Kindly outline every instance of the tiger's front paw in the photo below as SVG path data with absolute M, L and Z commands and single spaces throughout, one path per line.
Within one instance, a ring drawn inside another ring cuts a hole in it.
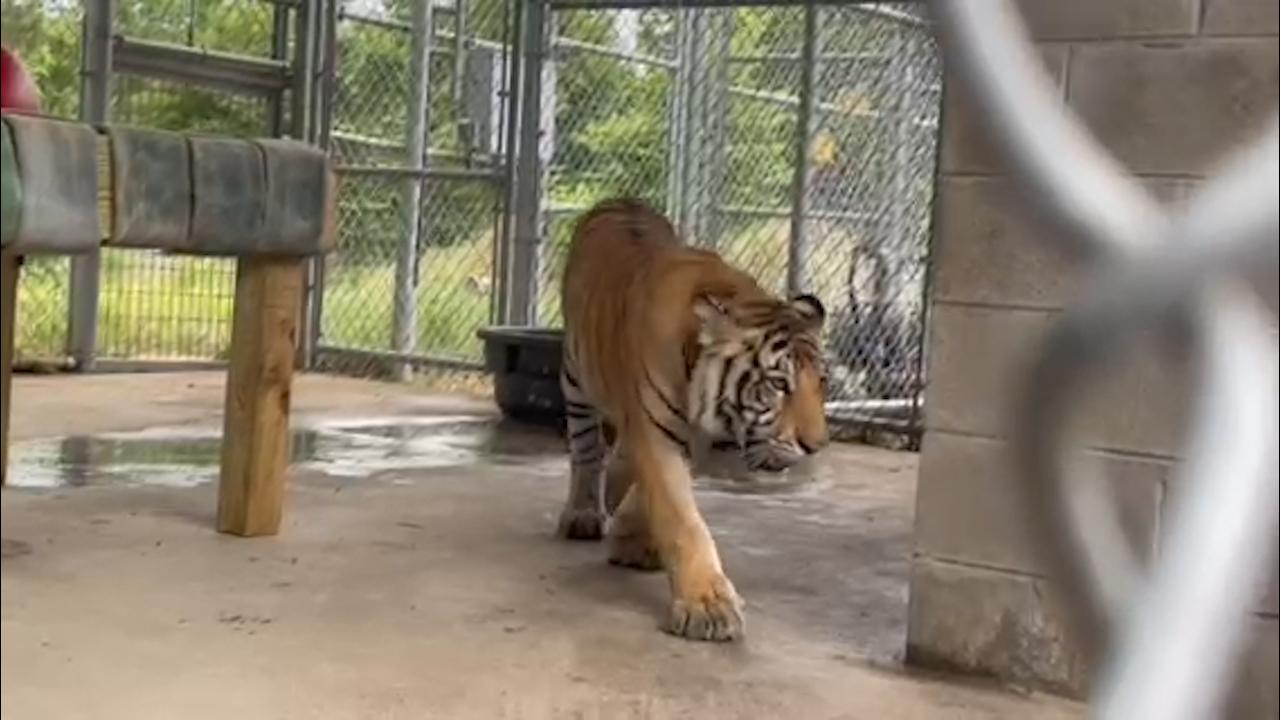
M 607 516 L 601 510 L 591 509 L 566 508 L 561 512 L 557 529 L 557 536 L 564 539 L 577 540 L 599 540 L 604 537 Z
M 728 579 L 722 574 L 717 574 L 704 583 L 692 583 L 673 600 L 664 629 L 668 633 L 692 640 L 715 641 L 728 641 L 740 638 L 745 634 L 745 604 Z

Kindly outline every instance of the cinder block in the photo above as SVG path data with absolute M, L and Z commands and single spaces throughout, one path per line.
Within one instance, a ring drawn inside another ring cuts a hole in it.
M 1060 250 L 1060 245 L 1047 241 L 1043 231 L 1028 221 L 1027 202 L 1005 177 L 944 176 L 939 186 L 936 242 L 933 257 L 935 265 L 934 297 L 942 300 L 1030 308 L 1061 309 L 1078 289 L 1082 273 Z M 1168 204 L 1181 201 L 1194 186 L 1193 181 L 1176 179 L 1148 179 L 1142 183 L 1160 202 Z
M 907 662 L 914 664 L 980 674 L 1034 685 L 1071 695 L 1081 695 L 1085 685 L 1084 657 L 1071 641 L 1071 634 L 1048 582 L 1027 576 L 916 558 L 911 567 L 908 617 Z
M 1189 36 L 1195 33 L 1198 5 L 1197 0 L 1076 0 L 1069 2 L 1058 0 L 1020 0 L 1019 7 L 1030 33 L 1037 40 L 1106 40 L 1139 37 Z
M 1199 40 L 1158 44 L 1120 43 L 1084 44 L 1074 47 L 1069 62 L 1068 103 L 1122 162 L 1139 174 L 1203 174 L 1212 170 L 1230 148 L 1254 138 L 1275 108 L 1280 91 L 1276 39 Z
M 1203 0 L 1203 17 L 1201 31 L 1203 35 L 1246 36 L 1276 36 L 1280 31 L 1280 4 L 1273 0 Z
M 931 430 L 924 439 L 918 482 L 915 527 L 917 552 L 936 559 L 955 560 L 1040 575 L 1045 573 L 1027 523 L 1036 521 L 1020 503 L 1021 478 L 1012 469 L 1004 442 Z M 1136 553 L 1145 561 L 1155 554 L 1164 482 L 1169 464 L 1161 461 L 1097 453 L 1093 454 L 1112 490 L 1119 521 Z
M 953 305 L 946 302 L 936 302 L 933 310 L 930 330 L 925 407 L 926 428 L 930 429 L 1003 437 L 1011 399 L 1020 389 L 1017 383 L 1024 372 L 1029 350 L 1036 346 L 1054 317 L 1055 313 Z
M 1038 237 L 1035 229 L 1020 218 L 1018 212 L 1020 199 L 1009 181 L 1003 177 L 951 177 L 943 176 L 938 191 L 937 229 L 934 257 L 935 266 L 934 293 L 939 300 L 1058 309 L 1066 302 L 1078 279 L 1076 270 L 1055 244 Z
M 1139 347 L 1132 356 L 1117 360 L 1113 371 L 1101 377 L 1081 403 L 1085 426 L 1083 439 L 1094 447 L 1149 454 L 1172 458 L 1180 457 L 1184 448 L 1190 414 L 1192 371 L 1187 359 L 1176 357 L 1178 348 L 1161 347 L 1156 339 L 1139 334 L 1131 337 Z
M 971 106 L 957 79 L 948 71 L 944 80 L 944 93 L 942 111 L 943 125 L 940 142 L 940 169 L 943 174 L 1002 174 L 1005 170 L 987 138 L 986 124 Z M 1064 44 L 1043 44 L 1041 50 L 1045 69 L 1056 85 L 1062 86 L 1067 63 L 1068 47 Z
M 925 416 L 928 429 L 1000 437 L 1007 436 L 1012 401 L 1021 390 L 1027 365 L 1057 313 L 1042 311 L 969 306 L 938 302 L 934 307 L 931 331 Z M 1153 350 L 1140 351 L 1090 386 L 1092 392 L 1080 399 L 1086 441 L 1098 448 L 1173 457 L 1180 450 L 1187 413 L 1188 398 L 1185 367 L 1172 366 L 1156 345 Z

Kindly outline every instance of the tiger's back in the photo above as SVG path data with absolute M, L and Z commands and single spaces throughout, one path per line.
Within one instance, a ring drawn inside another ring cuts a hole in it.
M 616 425 L 622 425 L 629 401 L 635 401 L 636 379 L 648 367 L 650 374 L 684 374 L 683 345 L 698 322 L 692 311 L 693 297 L 712 275 L 730 274 L 719 283 L 727 288 L 736 285 L 762 293 L 750 277 L 728 268 L 712 253 L 684 247 L 666 218 L 639 201 L 620 199 L 600 203 L 585 215 L 576 227 L 563 278 L 562 297 L 567 355 L 581 372 L 594 402 Z

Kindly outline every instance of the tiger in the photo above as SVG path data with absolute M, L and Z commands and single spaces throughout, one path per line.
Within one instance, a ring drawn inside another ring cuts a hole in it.
M 825 374 L 821 338 L 826 311 L 817 297 L 805 294 L 782 301 L 712 251 L 686 246 L 665 217 L 641 200 L 623 197 L 601 201 L 580 216 L 571 235 L 561 289 L 564 330 L 560 384 L 564 398 L 570 467 L 569 494 L 558 521 L 557 534 L 565 539 L 598 540 L 608 537 L 608 562 L 642 570 L 666 569 L 672 598 L 661 628 L 674 635 L 694 640 L 731 641 L 745 634 L 744 602 L 723 569 L 716 545 L 694 502 L 690 459 L 709 446 L 735 448 L 750 470 L 780 471 L 817 452 L 828 443 L 824 406 Z

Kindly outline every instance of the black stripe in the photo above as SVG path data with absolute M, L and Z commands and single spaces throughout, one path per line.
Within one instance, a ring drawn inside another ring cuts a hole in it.
M 587 434 L 595 432 L 599 429 L 597 425 L 591 425 L 571 434 L 570 437 L 573 440 L 578 440 L 586 436 Z
M 717 401 L 724 398 L 726 394 L 727 384 L 729 375 L 732 368 L 732 362 L 721 361 L 720 371 L 716 396 Z
M 684 412 L 676 408 L 672 402 L 667 398 L 652 378 L 647 367 L 645 370 L 645 380 L 650 386 L 654 393 L 663 403 L 668 411 L 674 416 L 682 420 L 684 419 Z
M 686 442 L 679 435 L 656 419 L 646 406 L 645 413 L 648 418 L 669 440 L 683 449 L 687 449 Z
M 576 389 L 581 389 L 578 381 L 572 372 L 566 367 L 562 370 L 562 376 L 566 379 L 571 386 Z
M 739 404 L 743 403 L 743 398 L 745 394 L 745 390 L 750 376 L 750 371 L 745 371 L 739 376 L 734 389 L 734 400 Z
M 592 406 L 587 404 L 576 402 L 572 400 L 566 399 L 565 404 L 567 409 L 571 411 L 575 411 L 590 413 L 595 409 Z

